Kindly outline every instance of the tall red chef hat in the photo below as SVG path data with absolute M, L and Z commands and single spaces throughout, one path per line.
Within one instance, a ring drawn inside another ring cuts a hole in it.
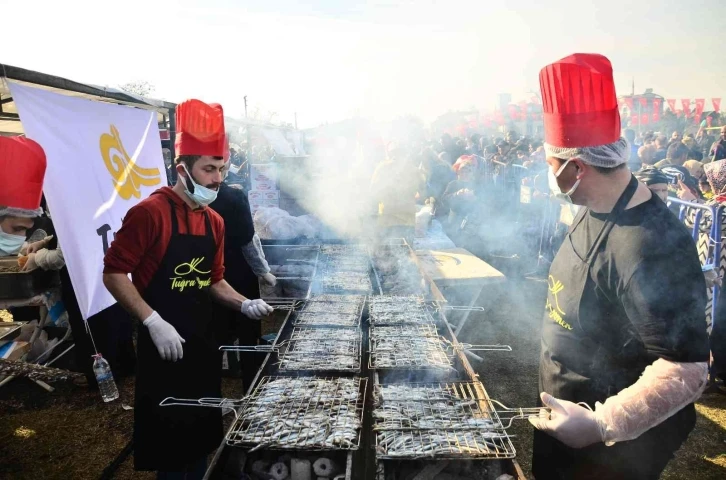
M 544 116 L 545 142 L 553 146 L 565 148 L 588 147 L 613 143 L 620 138 L 621 127 L 611 63 L 604 55 L 576 53 L 544 67 L 540 72 L 540 83 Z
M 6 207 L 2 213 L 8 215 L 26 217 L 36 217 L 42 213 L 40 206 L 42 196 L 43 182 L 46 169 L 46 154 L 40 145 L 34 141 L 25 137 L 0 137 L 0 207 Z
M 223 110 L 220 104 L 207 104 L 197 99 L 191 99 L 178 104 L 176 110 L 176 136 L 175 145 L 176 155 L 205 155 L 219 157 L 223 157 L 226 143 Z

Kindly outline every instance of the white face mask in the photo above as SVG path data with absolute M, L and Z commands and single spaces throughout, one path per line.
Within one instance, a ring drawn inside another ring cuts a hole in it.
M 554 174 L 551 169 L 548 169 L 548 183 L 553 197 L 562 203 L 571 204 L 573 203 L 571 196 L 575 191 L 579 185 L 581 179 L 577 179 L 573 186 L 566 192 L 562 192 L 556 180 L 571 160 L 567 160 Z
M 26 239 L 26 237 L 22 235 L 14 235 L 6 233 L 0 229 L 0 256 L 9 256 L 16 255 L 20 250 Z
M 218 192 L 198 184 L 193 180 L 185 164 L 181 164 L 188 176 L 183 180 L 185 192 L 190 199 L 201 206 L 207 206 L 216 200 L 217 194 Z M 191 182 L 194 187 L 194 193 L 190 192 L 187 185 L 187 182 Z

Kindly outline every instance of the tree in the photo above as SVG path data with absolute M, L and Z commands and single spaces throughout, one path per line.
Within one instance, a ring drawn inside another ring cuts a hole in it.
M 141 96 L 147 96 L 154 92 L 155 88 L 153 84 L 145 80 L 141 80 L 135 81 L 128 82 L 119 86 L 120 89 L 133 94 Z

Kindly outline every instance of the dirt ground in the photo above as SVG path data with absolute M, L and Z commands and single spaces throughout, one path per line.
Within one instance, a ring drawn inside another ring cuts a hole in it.
M 120 383 L 121 399 L 109 404 L 102 403 L 97 392 L 64 383 L 55 385 L 56 391 L 50 394 L 21 378 L 0 389 L 0 478 L 9 480 L 58 479 L 98 479 L 109 464 L 123 451 L 131 436 L 133 412 L 122 407 L 133 403 L 133 379 L 126 379 Z M 472 318 L 460 335 L 461 342 L 478 343 L 502 343 L 512 345 L 512 353 L 481 352 L 485 362 L 474 364 L 491 397 L 511 406 L 533 406 L 537 396 L 537 368 L 539 352 L 539 330 L 546 289 L 546 283 L 526 280 L 509 282 L 505 291 L 514 293 L 498 299 L 490 312 L 478 319 Z M 663 479 L 726 479 L 726 395 L 706 394 L 697 405 L 699 416 L 696 428 L 663 475 Z M 516 459 L 528 474 L 530 469 L 532 429 L 527 421 L 516 422 L 511 431 L 518 454 Z M 153 475 L 134 472 L 130 456 L 121 465 L 112 478 L 118 479 L 152 479 Z M 239 380 L 225 379 L 222 394 L 232 397 L 243 396 Z M 262 327 L 269 330 L 280 326 L 267 324 Z

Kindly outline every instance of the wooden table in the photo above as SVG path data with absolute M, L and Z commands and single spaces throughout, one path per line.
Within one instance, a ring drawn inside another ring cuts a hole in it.
M 467 250 L 462 248 L 435 250 L 417 250 L 416 254 L 422 269 L 434 282 L 441 291 L 449 304 L 465 306 L 459 317 L 459 322 L 454 333 L 458 335 L 468 320 L 472 309 L 478 301 L 483 290 L 487 289 L 493 295 L 489 295 L 485 305 L 480 305 L 486 310 L 494 304 L 496 299 L 501 293 L 501 285 L 505 283 L 506 279 L 505 275 Z

